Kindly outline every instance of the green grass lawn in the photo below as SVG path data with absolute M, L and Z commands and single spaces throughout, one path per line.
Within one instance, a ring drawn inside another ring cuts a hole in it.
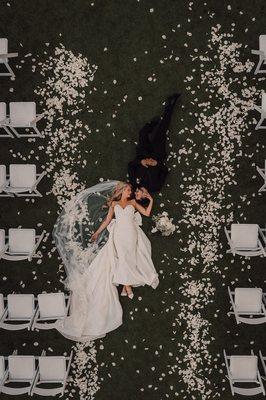
M 266 353 L 264 325 L 252 326 L 236 325 L 233 316 L 228 317 L 229 305 L 227 287 L 260 287 L 265 291 L 265 262 L 263 258 L 246 259 L 226 253 L 227 245 L 223 229 L 232 222 L 258 223 L 263 228 L 265 224 L 265 198 L 257 193 L 262 182 L 256 171 L 255 165 L 263 166 L 265 157 L 265 132 L 255 130 L 255 112 L 247 110 L 255 103 L 259 105 L 261 92 L 265 87 L 263 76 L 254 76 L 254 68 L 257 58 L 251 54 L 251 49 L 258 49 L 258 37 L 265 32 L 265 17 L 266 5 L 265 1 L 171 0 L 93 0 L 25 0 L 0 2 L 1 37 L 8 37 L 10 51 L 20 53 L 11 63 L 17 79 L 0 78 L 1 101 L 36 101 L 39 112 L 46 111 L 46 118 L 40 123 L 45 139 L 0 139 L 0 164 L 29 162 L 47 170 L 48 174 L 39 187 L 44 197 L 34 200 L 0 198 L 0 227 L 6 229 L 19 226 L 46 230 L 50 235 L 41 247 L 41 262 L 1 262 L 1 293 L 35 293 L 63 290 L 64 270 L 52 239 L 51 232 L 63 204 L 75 193 L 102 180 L 113 179 L 126 180 L 127 162 L 133 158 L 139 129 L 152 118 L 162 112 L 165 98 L 175 92 L 182 92 L 182 97 L 176 108 L 171 125 L 168 144 L 170 173 L 163 191 L 155 196 L 154 214 L 164 210 L 173 218 L 177 228 L 173 236 L 167 238 L 151 233 L 152 219 L 145 219 L 143 229 L 152 242 L 154 264 L 160 276 L 160 285 L 155 291 L 146 287 L 136 289 L 134 300 L 122 299 L 124 325 L 104 338 L 84 349 L 75 347 L 75 364 L 80 366 L 73 369 L 65 399 L 127 400 L 198 399 L 232 399 L 222 356 L 224 347 L 229 354 L 246 354 L 252 349 Z M 48 354 L 59 355 L 70 351 L 74 344 L 55 331 L 31 332 L 26 331 L 10 332 L 1 330 L 0 354 L 9 355 L 15 348 L 22 354 L 40 354 L 44 348 Z

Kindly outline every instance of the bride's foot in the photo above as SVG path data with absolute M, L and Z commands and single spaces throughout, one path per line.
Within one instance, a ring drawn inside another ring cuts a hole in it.
M 127 291 L 125 286 L 124 286 L 120 295 L 124 297 L 127 296 Z
M 126 288 L 127 294 L 130 299 L 133 299 L 134 296 L 131 286 L 126 286 Z

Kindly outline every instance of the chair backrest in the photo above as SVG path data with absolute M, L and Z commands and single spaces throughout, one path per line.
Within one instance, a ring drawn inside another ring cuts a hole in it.
M 43 318 L 51 318 L 62 317 L 66 315 L 66 310 L 65 297 L 64 293 L 44 293 L 38 295 L 38 302 L 40 313 L 40 317 Z
M 13 253 L 28 254 L 32 252 L 35 246 L 35 242 L 36 236 L 35 229 L 28 229 L 12 228 L 10 229 L 9 230 L 9 251 Z
M 16 318 L 20 319 L 21 318 L 29 319 L 33 316 L 34 312 L 34 295 L 32 294 L 9 294 L 7 297 L 8 313 L 8 317 L 11 318 Z
M 1 187 L 7 186 L 6 185 L 6 166 L 4 165 L 0 165 L 0 193 L 1 191 Z M 1 116 L 0 118 L 1 120 Z
M 5 308 L 4 302 L 4 298 L 3 294 L 0 294 L 0 318 L 1 318 L 4 312 Z
M 36 118 L 36 106 L 35 102 L 10 102 L 10 116 L 11 124 L 17 125 L 22 127 L 28 124 L 34 119 Z
M 4 250 L 5 246 L 5 231 L 4 229 L 0 229 L 0 252 L 2 252 Z
M 0 102 L 0 121 L 4 120 L 4 118 L 5 120 L 7 115 L 6 112 L 6 103 L 4 102 Z
M 4 377 L 5 371 L 5 361 L 4 356 L 0 356 L 0 381 L 2 381 Z
M 36 166 L 33 164 L 11 164 L 10 167 L 10 186 L 16 188 L 29 188 L 33 186 L 35 184 L 36 180 Z
M 62 381 L 65 379 L 66 369 L 66 358 L 62 356 L 56 357 L 58 356 L 42 356 L 40 357 L 39 358 L 39 366 L 40 378 L 41 380 L 52 381 Z
M 7 54 L 8 52 L 8 42 L 7 38 L 0 38 L 0 55 L 3 54 Z
M 259 38 L 259 50 L 264 52 L 265 56 L 266 56 L 266 35 L 260 35 Z
M 232 224 L 231 227 L 231 241 L 232 241 L 235 248 L 244 249 L 253 249 L 257 248 L 258 244 L 258 228 L 259 228 L 257 224 Z
M 251 313 L 256 313 L 261 311 L 262 301 L 262 289 L 258 288 L 236 288 L 235 291 L 235 304 L 236 308 L 239 313 L 244 312 Z
M 230 356 L 230 367 L 229 365 L 231 375 L 234 380 L 256 380 L 257 376 L 258 368 L 258 360 L 257 356 L 253 355 L 250 355 L 246 356 Z
M 35 357 L 33 356 L 24 356 L 12 355 L 8 357 L 8 363 L 9 377 L 10 379 L 18 381 L 22 380 L 32 380 L 35 374 Z

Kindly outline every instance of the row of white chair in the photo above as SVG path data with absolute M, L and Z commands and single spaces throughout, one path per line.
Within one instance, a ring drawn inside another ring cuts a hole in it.
M 0 296 L 0 328 L 8 330 L 20 330 L 24 329 L 33 330 L 37 329 L 46 330 L 55 328 L 57 321 L 65 318 L 68 314 L 70 305 L 71 297 L 61 292 L 56 293 L 44 293 L 40 294 L 36 297 L 32 294 L 9 294 L 5 299 L 2 293 Z
M 42 133 L 41 133 L 37 127 L 37 122 L 41 120 L 44 116 L 44 114 L 36 114 L 36 102 L 9 102 L 9 115 L 7 112 L 7 108 L 6 103 L 0 101 L 0 126 L 4 131 L 4 133 L 0 135 L 0 137 L 7 137 L 11 138 L 18 137 L 43 137 Z M 20 133 L 16 130 L 20 128 L 26 129 L 26 133 Z
M 261 324 L 266 322 L 266 311 L 265 307 L 266 303 L 266 297 L 261 288 L 237 288 L 233 291 L 228 286 L 228 291 L 231 304 L 232 311 L 227 314 L 231 315 L 234 314 L 237 324 L 243 323 L 253 325 Z
M 266 35 L 260 35 L 259 38 L 259 50 L 252 50 L 251 53 L 259 56 L 259 60 L 255 70 L 255 74 L 262 73 L 266 73 L 266 67 L 265 69 L 266 61 Z M 263 123 L 266 118 L 266 93 L 262 93 L 261 106 L 261 107 L 255 105 L 253 109 L 257 110 L 260 113 L 261 117 L 255 128 L 256 130 L 261 129 L 265 129 L 266 125 L 263 125 Z
M 15 395 L 27 394 L 31 396 L 35 394 L 43 396 L 54 396 L 59 394 L 61 398 L 64 394 L 73 356 L 73 352 L 71 352 L 69 356 L 47 356 L 45 351 L 41 352 L 41 356 L 25 355 L 18 355 L 16 350 L 9 357 L 0 356 L 0 393 Z M 47 384 L 52 387 L 47 388 Z
M 7 38 L 0 38 L 0 64 L 4 64 L 6 68 L 7 72 L 4 72 L 0 73 L 0 76 L 7 76 L 13 78 L 15 77 L 15 74 L 9 64 L 9 59 L 12 58 L 17 57 L 18 55 L 18 53 L 8 53 L 8 42 Z
M 13 261 L 17 261 L 26 260 L 30 261 L 34 258 L 38 258 L 40 257 L 37 251 L 45 234 L 45 230 L 40 235 L 36 235 L 35 229 L 12 228 L 8 230 L 8 237 L 5 233 L 5 229 L 0 229 L 0 258 L 7 260 Z
M 36 165 L 32 164 L 11 164 L 9 167 L 9 174 L 7 173 L 7 169 L 5 165 L 0 165 L 0 197 L 14 197 L 15 195 L 18 197 L 42 197 L 42 194 L 38 191 L 37 187 L 41 180 L 46 174 L 45 170 L 41 173 L 37 173 L 36 169 Z
M 235 224 L 231 224 L 231 228 L 229 231 L 225 226 L 225 232 L 230 248 L 227 252 L 231 253 L 235 256 L 236 254 L 247 257 L 256 256 L 266 256 L 265 245 L 266 247 L 266 242 L 265 229 L 260 228 L 258 224 L 237 224 L 233 223 Z
M 252 350 L 250 355 L 227 355 L 224 349 L 224 358 L 227 371 L 227 377 L 229 381 L 232 395 L 238 394 L 246 396 L 251 396 L 261 394 L 265 395 L 265 390 L 262 382 L 262 378 L 259 371 L 258 362 L 258 358 Z M 266 374 L 266 364 L 265 366 L 266 357 L 262 355 L 261 351 L 259 351 L 260 358 L 265 376 Z M 251 387 L 247 387 L 249 383 Z

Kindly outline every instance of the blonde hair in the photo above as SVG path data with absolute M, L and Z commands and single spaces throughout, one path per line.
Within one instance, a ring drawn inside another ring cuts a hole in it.
M 125 188 L 128 186 L 132 189 L 132 185 L 130 183 L 119 181 L 121 182 L 118 182 L 114 190 L 112 195 L 111 196 L 108 200 L 107 204 L 109 205 L 107 206 L 111 206 L 112 202 L 115 201 L 120 201 L 122 196 L 122 194 Z

